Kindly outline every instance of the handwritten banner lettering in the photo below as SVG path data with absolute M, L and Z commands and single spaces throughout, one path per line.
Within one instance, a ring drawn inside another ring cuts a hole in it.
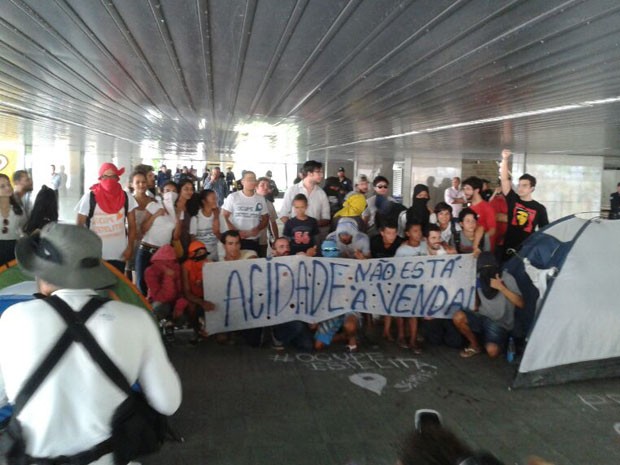
M 227 262 L 207 263 L 203 269 L 205 298 L 216 304 L 216 310 L 206 314 L 207 329 L 210 334 L 266 326 L 296 320 L 315 323 L 352 311 L 399 317 L 419 317 L 450 318 L 456 310 L 473 307 L 475 291 L 475 262 L 471 255 L 445 255 L 439 257 L 435 256 L 361 260 L 317 258 L 297 256 Z

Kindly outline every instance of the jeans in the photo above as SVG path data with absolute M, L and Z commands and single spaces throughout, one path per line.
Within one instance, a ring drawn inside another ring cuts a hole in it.
M 135 261 L 136 286 L 141 292 L 146 297 L 148 289 L 144 280 L 144 275 L 146 268 L 150 265 L 150 260 L 155 251 L 155 250 L 149 248 L 145 248 L 140 246 L 136 254 Z

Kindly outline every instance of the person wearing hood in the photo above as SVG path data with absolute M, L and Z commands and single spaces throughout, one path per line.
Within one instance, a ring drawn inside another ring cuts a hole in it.
M 370 249 L 370 242 L 368 236 L 364 233 L 360 232 L 357 223 L 354 218 L 342 217 L 338 223 L 336 230 L 327 236 L 325 240 L 330 240 L 336 243 L 340 253 L 340 258 L 348 258 L 363 259 L 370 258 L 371 254 Z
M 338 222 L 341 218 L 352 218 L 357 222 L 359 231 L 365 232 L 366 225 L 362 218 L 362 215 L 367 207 L 366 197 L 360 193 L 353 193 L 347 197 L 343 204 L 343 208 L 337 211 L 334 215 L 332 220 L 331 231 L 336 229 Z
M 124 172 L 124 168 L 119 169 L 112 163 L 103 163 L 99 169 L 98 176 L 99 182 L 90 187 L 90 191 L 83 195 L 76 208 L 77 212 L 77 224 L 88 228 L 102 239 L 103 247 L 103 258 L 124 274 L 126 261 L 132 258 L 136 231 L 135 210 L 137 206 L 135 199 L 124 191 L 119 181 Z
M 183 291 L 181 281 L 181 268 L 178 262 L 174 248 L 167 244 L 159 248 L 150 259 L 151 264 L 145 269 L 143 281 L 148 289 L 148 299 L 152 304 L 154 312 L 160 322 L 160 326 L 164 329 L 168 338 L 173 340 L 173 322 L 183 315 L 189 303 L 183 296 Z
M 423 233 L 427 233 L 430 220 L 431 209 L 427 205 L 430 199 L 430 195 L 428 187 L 423 184 L 416 184 L 414 189 L 411 207 L 407 210 L 406 218 L 406 222 L 409 223 L 416 221 L 422 225 Z
M 188 259 L 182 264 L 182 278 L 183 292 L 185 297 L 189 302 L 190 317 L 196 334 L 196 339 L 200 337 L 207 338 L 204 313 L 215 309 L 214 303 L 204 299 L 204 287 L 203 283 L 204 275 L 204 267 L 209 261 L 207 258 L 209 254 L 204 243 L 195 240 L 190 243 L 188 250 Z
M 501 354 L 506 345 L 509 333 L 514 325 L 514 314 L 515 308 L 524 308 L 524 300 L 514 277 L 507 270 L 502 272 L 494 255 L 490 252 L 482 252 L 477 260 L 477 276 L 476 307 L 471 310 L 459 310 L 453 316 L 453 321 L 457 329 L 469 342 L 469 346 L 459 353 L 462 358 L 469 358 L 482 352 L 481 339 L 488 355 L 493 358 Z

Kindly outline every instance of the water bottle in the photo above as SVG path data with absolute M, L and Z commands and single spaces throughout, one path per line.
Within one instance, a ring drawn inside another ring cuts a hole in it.
M 512 364 L 515 360 L 516 356 L 516 350 L 515 343 L 513 337 L 510 337 L 509 340 L 508 344 L 506 357 L 508 362 Z

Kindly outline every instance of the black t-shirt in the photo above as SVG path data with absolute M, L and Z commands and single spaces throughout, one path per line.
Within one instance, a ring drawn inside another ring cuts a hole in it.
M 315 245 L 315 238 L 319 233 L 318 221 L 312 217 L 307 217 L 304 221 L 295 217 L 291 218 L 284 224 L 283 235 L 291 240 L 290 247 L 290 254 L 294 255 L 300 252 L 305 252 Z
M 620 193 L 616 192 L 615 192 L 610 195 L 610 217 L 612 218 L 616 218 L 616 219 L 620 217 Z
M 382 235 L 378 234 L 370 238 L 370 242 L 371 258 L 385 258 L 394 257 L 396 251 L 403 242 L 402 238 L 397 236 L 395 241 L 387 250 L 384 246 Z
M 506 249 L 513 248 L 519 248 L 523 241 L 538 228 L 539 229 L 545 226 L 549 223 L 546 209 L 541 203 L 533 200 L 529 201 L 523 201 L 512 189 L 506 197 L 508 209 L 508 225 L 504 244 Z

